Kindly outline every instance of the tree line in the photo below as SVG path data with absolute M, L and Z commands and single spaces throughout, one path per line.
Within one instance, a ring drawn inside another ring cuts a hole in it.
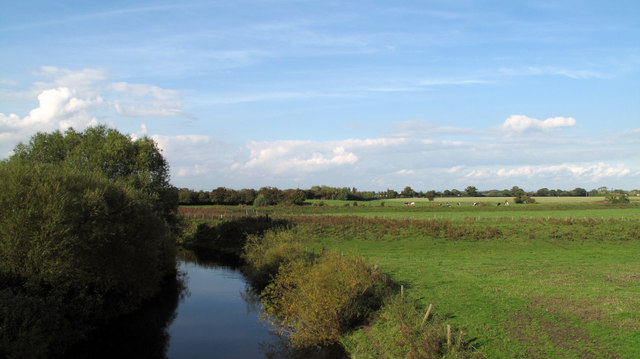
M 180 204 L 185 205 L 255 205 L 259 206 L 274 205 L 301 205 L 307 200 L 333 200 L 366 201 L 380 199 L 407 198 L 427 198 L 431 200 L 438 198 L 463 197 L 512 197 L 523 198 L 523 196 L 532 197 L 567 197 L 606 196 L 612 193 L 623 195 L 638 195 L 638 190 L 629 191 L 600 187 L 589 191 L 579 187 L 570 190 L 542 188 L 535 191 L 526 191 L 515 185 L 511 189 L 479 191 L 475 186 L 469 186 L 462 190 L 455 189 L 439 191 L 434 190 L 422 191 L 415 191 L 408 185 L 400 192 L 390 189 L 383 191 L 360 191 L 355 188 L 345 187 L 315 186 L 308 189 L 287 189 L 283 190 L 276 187 L 263 187 L 259 189 L 244 189 L 238 190 L 222 187 L 218 187 L 210 191 L 201 190 L 197 191 L 187 188 L 178 189 L 178 199 Z

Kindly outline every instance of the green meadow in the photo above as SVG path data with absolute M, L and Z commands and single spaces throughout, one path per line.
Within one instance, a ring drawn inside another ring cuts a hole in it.
M 201 208 L 214 218 L 251 211 L 267 213 L 274 218 L 283 218 L 293 223 L 290 230 L 306 240 L 307 247 L 315 251 L 333 250 L 366 258 L 371 265 L 377 265 L 399 285 L 404 286 L 405 295 L 424 311 L 432 303 L 436 312 L 455 328 L 462 331 L 466 342 L 487 358 L 640 358 L 640 203 L 634 198 L 628 205 L 609 205 L 601 198 L 536 198 L 536 204 L 503 204 L 511 198 L 483 198 L 437 199 L 432 202 L 407 199 L 356 203 L 325 201 L 322 206 L 278 207 L 258 209 L 219 207 Z M 358 353 L 376 352 L 375 342 L 385 338 L 370 338 L 358 345 L 373 345 Z M 363 329 L 356 329 L 347 338 L 367 338 Z

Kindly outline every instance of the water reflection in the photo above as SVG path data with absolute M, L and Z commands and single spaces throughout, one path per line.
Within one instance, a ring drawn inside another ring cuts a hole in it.
M 340 347 L 305 350 L 295 350 L 288 347 L 285 339 L 273 333 L 269 324 L 259 319 L 262 309 L 258 294 L 245 280 L 242 274 L 232 267 L 220 265 L 184 253 L 181 257 L 181 270 L 187 274 L 190 295 L 181 302 L 177 310 L 177 317 L 168 329 L 171 339 L 167 355 L 170 358 L 281 358 L 285 359 L 310 358 L 326 359 L 335 358 L 347 358 Z
M 71 348 L 65 357 L 72 358 L 156 358 L 165 359 L 196 358 L 213 358 L 324 359 L 347 358 L 341 347 L 300 350 L 289 349 L 286 340 L 273 332 L 271 326 L 260 318 L 262 307 L 258 295 L 246 281 L 240 271 L 229 266 L 221 265 L 196 257 L 193 253 L 183 252 L 179 257 L 179 276 L 165 286 L 161 295 L 149 302 L 139 310 L 111 323 L 95 333 L 90 339 Z
M 85 341 L 70 348 L 65 354 L 65 358 L 135 358 L 139 359 L 148 358 L 167 358 L 166 354 L 170 338 L 169 334 L 166 329 L 176 316 L 176 308 L 186 292 L 182 275 L 166 282 L 160 294 L 155 298 L 147 302 L 138 310 L 122 317 L 104 326 Z

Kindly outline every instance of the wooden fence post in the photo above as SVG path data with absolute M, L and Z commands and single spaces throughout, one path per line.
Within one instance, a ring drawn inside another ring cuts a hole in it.
M 423 316 L 422 324 L 423 324 L 427 321 L 430 314 L 433 308 L 433 304 L 430 304 L 426 313 L 424 317 Z

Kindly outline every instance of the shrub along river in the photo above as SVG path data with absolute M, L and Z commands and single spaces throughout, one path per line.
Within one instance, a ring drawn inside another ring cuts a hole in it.
M 261 318 L 261 306 L 258 295 L 247 282 L 240 271 L 232 267 L 209 262 L 197 261 L 194 256 L 182 255 L 179 262 L 180 279 L 159 298 L 147 304 L 140 310 L 104 328 L 93 339 L 75 347 L 69 353 L 69 357 L 111 358 L 116 357 L 157 358 L 305 358 L 347 358 L 340 346 L 318 349 L 298 350 L 288 348 L 286 339 L 276 334 L 273 327 Z

